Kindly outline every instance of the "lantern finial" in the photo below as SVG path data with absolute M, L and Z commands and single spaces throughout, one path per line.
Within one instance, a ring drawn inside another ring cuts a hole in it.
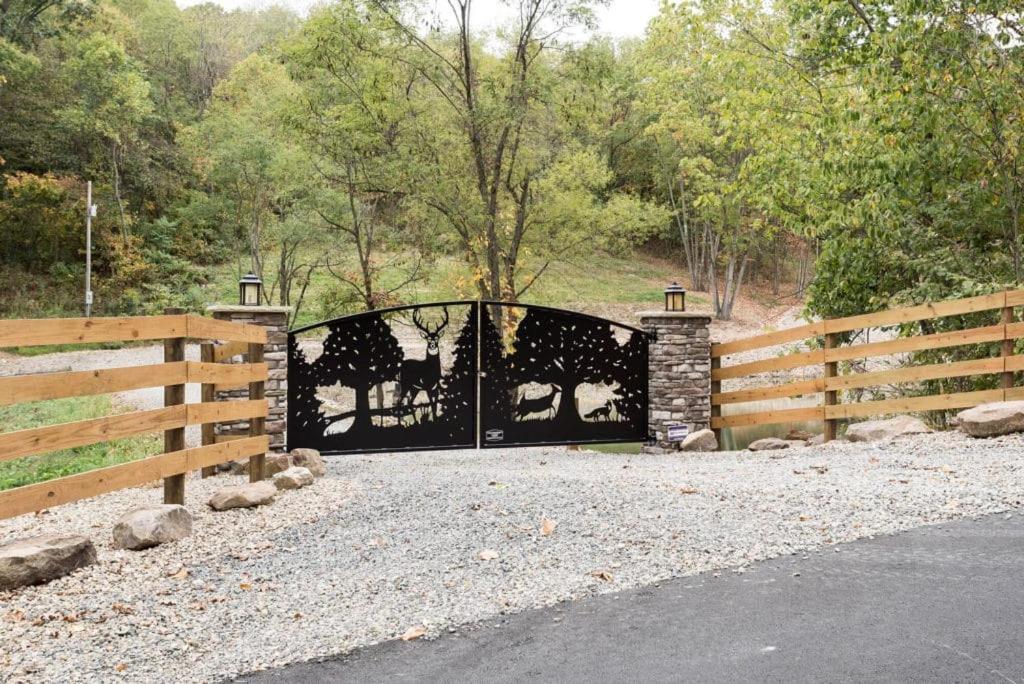
M 674 281 L 664 290 L 665 298 L 665 311 L 674 312 L 680 312 L 685 311 L 685 296 L 686 292 L 684 288 Z
M 261 303 L 262 287 L 262 280 L 251 271 L 239 280 L 239 304 L 245 306 L 257 306 Z

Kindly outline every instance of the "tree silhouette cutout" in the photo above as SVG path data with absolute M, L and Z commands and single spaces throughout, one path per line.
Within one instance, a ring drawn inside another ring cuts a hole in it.
M 609 360 L 618 358 L 620 350 L 608 322 L 539 309 L 530 308 L 516 330 L 514 352 L 510 360 L 510 376 L 516 386 L 531 382 L 554 385 L 562 391 L 554 422 L 561 424 L 577 424 L 582 422 L 576 407 L 575 392 L 581 383 L 601 383 L 609 380 Z
M 620 420 L 631 425 L 641 426 L 646 424 L 647 391 L 647 365 L 648 343 L 643 333 L 634 331 L 627 342 L 620 347 L 616 361 L 611 365 L 612 377 L 619 385 L 615 392 L 616 398 L 613 403 Z
M 297 338 L 293 335 L 288 335 L 289 374 L 288 391 L 289 430 L 292 435 L 298 433 L 322 435 L 328 424 L 320 410 L 321 403 L 317 395 L 317 384 L 312 364 L 308 363 L 298 344 Z
M 323 353 L 314 365 L 314 373 L 323 385 L 340 384 L 355 389 L 355 411 L 329 417 L 332 422 L 355 415 L 350 432 L 369 429 L 372 425 L 369 392 L 375 385 L 395 380 L 404 356 L 402 349 L 387 323 L 377 313 L 329 324 L 329 333 L 324 343 Z
M 480 352 L 480 364 L 487 390 L 481 394 L 481 424 L 484 430 L 506 424 L 511 418 L 511 394 L 513 389 L 508 378 L 508 365 L 503 354 L 504 343 L 501 335 L 490 314 L 490 305 L 481 305 Z
M 456 439 L 466 439 L 463 427 L 473 425 L 472 414 L 475 410 L 476 389 L 477 339 L 476 307 L 470 307 L 466 320 L 459 335 L 454 342 L 454 355 L 452 367 L 442 380 L 441 395 L 441 421 L 450 426 L 450 435 Z

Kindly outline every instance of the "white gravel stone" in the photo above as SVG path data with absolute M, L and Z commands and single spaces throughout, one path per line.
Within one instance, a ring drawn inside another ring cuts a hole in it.
M 699 459 L 538 449 L 414 453 L 329 457 L 328 474 L 309 489 L 280 493 L 274 506 L 214 513 L 204 503 L 228 477 L 187 481 L 186 504 L 195 516 L 193 536 L 140 554 L 112 549 L 106 540 L 98 545 L 100 563 L 45 585 L 0 594 L 0 681 L 219 681 L 245 672 L 338 653 L 398 636 L 421 624 L 430 636 L 486 618 L 701 572 L 743 568 L 757 580 L 751 561 L 787 554 L 833 553 L 830 545 L 963 517 L 1018 510 L 1024 501 L 1024 437 L 1016 435 L 982 441 L 951 433 L 869 444 L 836 443 L 787 451 L 783 460 L 752 452 L 706 453 Z M 123 509 L 160 500 L 160 491 L 138 488 L 58 508 L 49 513 L 0 522 L 0 540 L 49 531 L 83 532 L 107 529 Z M 541 534 L 543 519 L 558 523 L 551 534 Z M 477 554 L 491 548 L 498 557 L 483 563 Z

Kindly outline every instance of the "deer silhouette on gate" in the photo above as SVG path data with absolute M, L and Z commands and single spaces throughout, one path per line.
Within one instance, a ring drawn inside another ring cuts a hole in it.
M 521 397 L 515 408 L 515 419 L 519 420 L 535 413 L 543 413 L 549 415 L 554 415 L 554 402 L 557 395 L 561 392 L 561 388 L 556 385 L 552 385 L 549 393 L 536 398 Z
M 430 411 L 432 419 L 437 420 L 437 407 L 442 376 L 442 372 L 439 348 L 439 341 L 449 321 L 448 308 L 443 307 L 443 321 L 433 328 L 423 322 L 418 308 L 413 313 L 413 321 L 421 336 L 427 342 L 426 355 L 424 359 L 403 359 L 399 374 L 399 404 L 404 404 L 412 410 L 416 397 L 423 391 L 427 394 Z

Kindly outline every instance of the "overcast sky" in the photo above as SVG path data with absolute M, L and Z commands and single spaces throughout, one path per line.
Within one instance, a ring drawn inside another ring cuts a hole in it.
M 618 38 L 635 37 L 642 36 L 647 23 L 658 11 L 659 0 L 612 0 L 608 7 L 598 9 L 599 32 Z M 472 22 L 474 29 L 484 30 L 496 27 L 511 15 L 500 0 L 474 0 Z M 302 13 L 319 0 L 212 0 L 226 8 L 257 8 L 276 4 L 283 5 Z M 205 0 L 177 0 L 179 6 L 184 7 L 198 3 Z M 441 2 L 441 7 L 446 8 L 445 4 Z

